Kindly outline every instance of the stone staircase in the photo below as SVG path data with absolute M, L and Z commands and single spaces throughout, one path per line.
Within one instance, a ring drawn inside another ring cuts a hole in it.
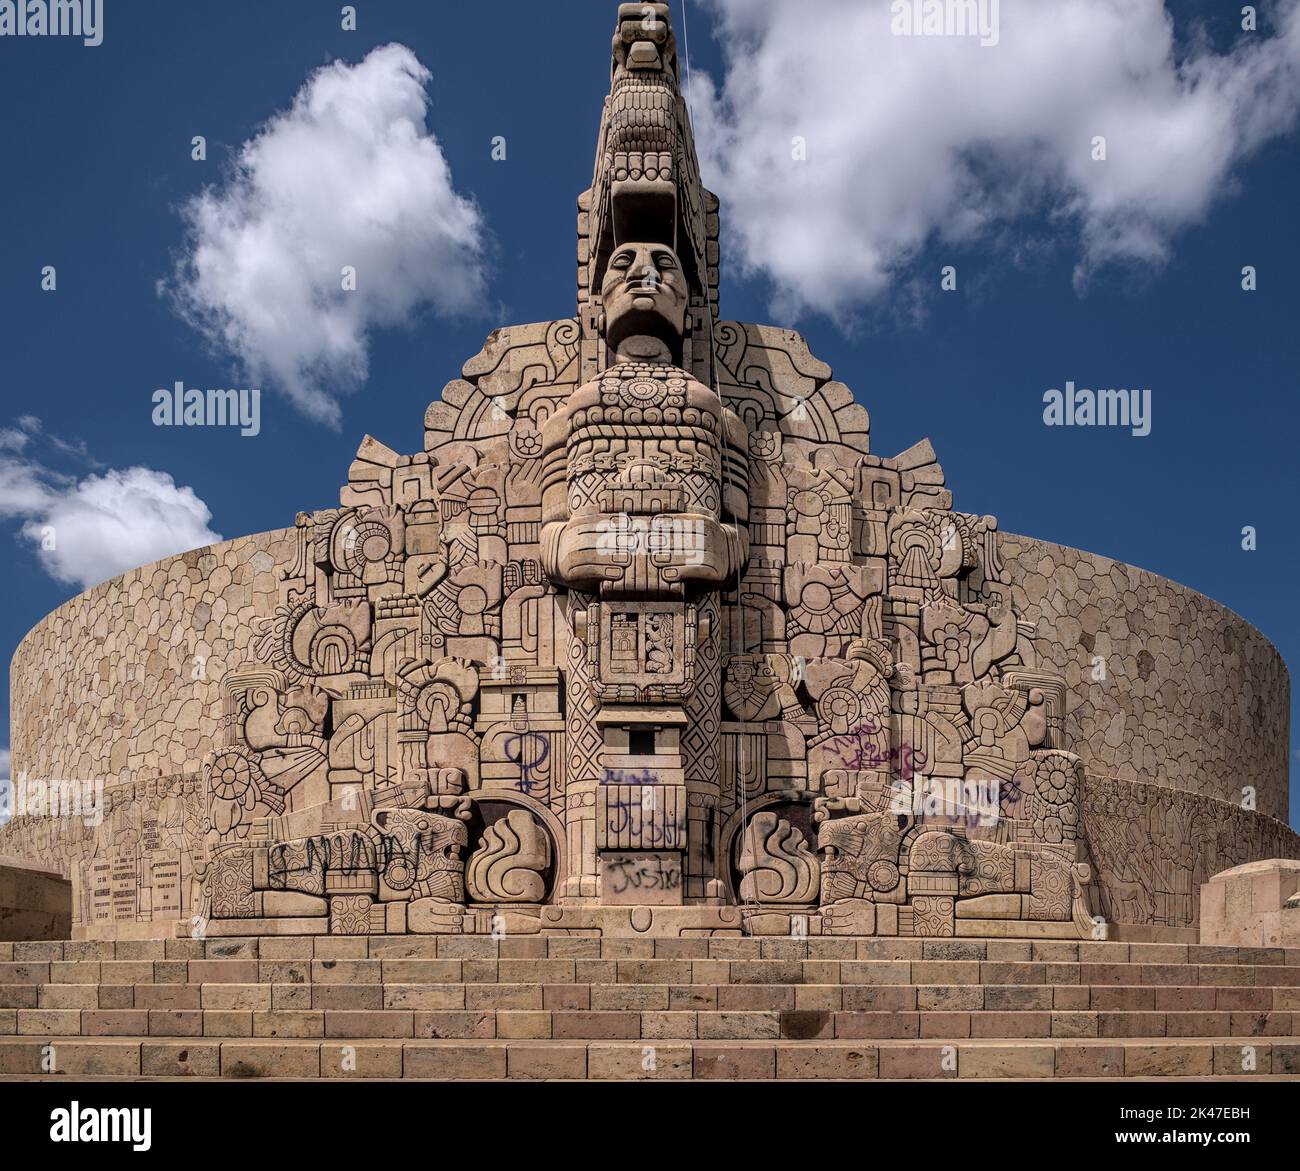
M 685 938 L 517 936 L 296 937 L 215 940 L 0 943 L 0 1077 L 161 1077 L 525 1079 L 802 1079 L 1300 1077 L 1300 950 L 1142 943 L 871 938 Z

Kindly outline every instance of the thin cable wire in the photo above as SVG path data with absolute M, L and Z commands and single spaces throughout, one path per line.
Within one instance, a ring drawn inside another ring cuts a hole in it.
M 687 0 L 681 0 L 682 10 L 683 56 L 685 83 L 685 92 L 689 94 L 690 82 L 689 49 L 689 40 L 687 20 Z M 689 110 L 689 97 L 687 103 Z

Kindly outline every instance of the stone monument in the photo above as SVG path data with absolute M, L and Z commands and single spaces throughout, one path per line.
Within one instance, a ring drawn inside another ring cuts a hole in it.
M 1200 886 L 1221 870 L 1262 859 L 1300 857 L 1300 840 L 1286 825 L 1288 677 L 1273 647 L 1238 617 L 1175 584 L 1106 559 L 1000 532 L 994 517 L 958 512 L 928 441 L 890 458 L 870 452 L 868 413 L 792 331 L 719 318 L 719 202 L 701 183 L 667 5 L 621 5 L 592 184 L 578 198 L 576 315 L 497 330 L 426 412 L 424 451 L 405 456 L 365 437 L 335 507 L 299 514 L 293 528 L 184 554 L 98 586 L 47 617 L 21 644 L 12 671 L 14 775 L 108 778 L 102 824 L 90 826 L 29 809 L 0 831 L 0 851 L 55 865 L 72 880 L 78 938 L 581 934 L 1194 939 Z

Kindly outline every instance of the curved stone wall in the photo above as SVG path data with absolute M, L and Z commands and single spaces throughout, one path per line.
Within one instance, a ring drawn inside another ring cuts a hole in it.
M 1064 675 L 1069 689 L 1066 741 L 1086 762 L 1090 776 L 1167 786 L 1241 806 L 1244 786 L 1254 786 L 1257 810 L 1285 823 L 1288 817 L 1290 680 L 1286 665 L 1272 644 L 1244 619 L 1205 596 L 1156 574 L 1098 555 L 1022 536 L 1003 534 L 1000 547 L 1015 606 L 1037 628 L 1031 639 L 1042 667 Z
M 26 635 L 15 652 L 10 673 L 11 752 L 13 773 L 48 779 L 114 782 L 193 771 L 213 744 L 222 712 L 219 682 L 226 671 L 252 655 L 253 619 L 273 614 L 277 596 L 277 569 L 291 562 L 295 548 L 292 528 L 249 536 L 186 553 L 139 568 L 90 589 L 52 612 Z
M 1258 631 L 1228 609 L 1174 582 L 1110 559 L 1017 535 L 1000 535 L 1004 574 L 1041 664 L 1068 680 L 1066 740 L 1086 761 L 1089 776 L 1082 809 L 1090 852 L 1096 866 L 1101 911 L 1111 921 L 1158 929 L 1194 926 L 1200 883 L 1221 869 L 1260 857 L 1300 855 L 1300 838 L 1286 825 L 1289 677 L 1279 654 Z M 221 733 L 221 677 L 253 657 L 254 622 L 275 613 L 278 579 L 296 556 L 294 529 L 245 537 L 144 566 L 77 596 L 42 620 L 21 642 L 10 669 L 14 776 L 105 783 L 102 821 L 88 826 L 83 818 L 23 817 L 0 829 L 0 851 L 31 859 L 71 876 L 78 934 L 124 937 L 169 932 L 195 908 L 190 845 L 201 833 L 203 805 L 198 767 Z M 1255 785 L 1258 813 L 1241 810 L 1241 785 Z M 1097 659 L 1104 660 L 1105 678 L 1093 678 Z
M 1161 785 L 1241 804 L 1243 784 L 1255 785 L 1258 810 L 1285 823 L 1288 815 L 1289 672 L 1277 651 L 1252 625 L 1216 602 L 1165 578 L 1105 557 L 1018 535 L 1002 534 L 1000 546 L 1015 605 L 1037 628 L 1031 639 L 1042 665 L 1061 672 L 1068 684 L 1067 741 L 1097 777 Z M 11 666 L 11 747 L 14 771 L 47 778 L 116 781 L 193 771 L 213 744 L 221 714 L 220 681 L 225 672 L 250 657 L 253 620 L 274 613 L 277 567 L 290 565 L 295 531 L 288 528 L 245 537 L 141 567 L 75 597 L 41 621 L 20 643 Z

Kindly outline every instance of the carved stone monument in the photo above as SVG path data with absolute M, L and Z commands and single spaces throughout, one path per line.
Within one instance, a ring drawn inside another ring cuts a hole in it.
M 719 202 L 701 183 L 666 4 L 621 6 L 592 185 L 578 197 L 576 316 L 497 330 L 425 413 L 425 450 L 405 456 L 365 437 L 336 507 L 300 514 L 294 528 L 185 555 L 129 574 L 70 602 L 27 637 L 14 662 L 14 766 L 36 775 L 109 774 L 106 819 L 94 830 L 28 814 L 0 831 L 0 851 L 53 860 L 74 880 L 77 934 L 95 937 L 552 933 L 1087 937 L 1154 937 L 1195 928 L 1199 887 L 1215 872 L 1259 858 L 1300 856 L 1286 817 L 1286 674 L 1271 646 L 1232 614 L 1168 581 L 1092 556 L 1000 533 L 994 517 L 957 512 L 928 441 L 890 458 L 870 453 L 868 413 L 792 331 L 719 319 Z M 1171 649 L 1195 626 L 1203 656 L 1191 669 Z M 1098 654 L 1113 664 L 1105 683 L 1087 670 Z M 1257 806 L 1241 806 L 1242 778 L 1258 792 Z

